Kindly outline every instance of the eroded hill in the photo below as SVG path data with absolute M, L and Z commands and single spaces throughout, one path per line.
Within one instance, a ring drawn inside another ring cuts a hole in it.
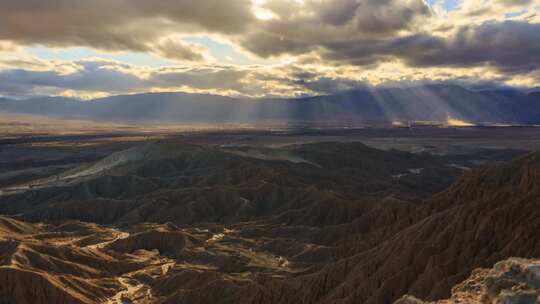
M 530 154 L 506 163 L 499 162 L 479 167 L 475 156 L 415 154 L 391 150 L 377 150 L 358 143 L 318 143 L 272 148 L 237 146 L 216 147 L 195 145 L 176 139 L 140 144 L 97 161 L 70 167 L 61 173 L 2 189 L 0 212 L 8 216 L 0 217 L 0 261 L 2 265 L 0 299 L 22 303 L 238 303 L 391 303 L 406 294 L 425 300 L 450 298 L 452 287 L 466 279 L 474 268 L 488 267 L 509 257 L 536 258 L 540 257 L 540 154 Z

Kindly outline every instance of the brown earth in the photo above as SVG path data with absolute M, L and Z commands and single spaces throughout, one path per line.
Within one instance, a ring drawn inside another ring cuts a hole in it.
M 8 216 L 0 217 L 0 303 L 202 303 L 340 303 L 392 303 L 406 294 L 427 301 L 451 298 L 452 287 L 467 279 L 473 269 L 489 267 L 510 257 L 540 258 L 540 154 L 530 154 L 509 162 L 498 162 L 464 171 L 451 164 L 475 168 L 474 156 L 441 156 L 377 150 L 358 143 L 318 143 L 274 149 L 193 146 L 176 140 L 141 145 L 34 183 L 32 187 L 5 189 L 1 197 L 0 211 Z

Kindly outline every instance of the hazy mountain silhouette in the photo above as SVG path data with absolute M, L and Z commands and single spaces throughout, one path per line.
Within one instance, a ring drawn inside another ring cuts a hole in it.
M 86 101 L 56 97 L 49 97 L 24 100 L 0 99 L 0 111 L 15 113 L 36 114 L 68 118 L 81 118 L 110 121 L 159 123 L 165 122 L 238 123 L 278 122 L 299 123 L 389 123 L 395 121 L 421 120 L 426 121 L 445 121 L 450 117 L 462 120 L 480 123 L 505 123 L 528 124 L 540 123 L 540 92 L 527 93 L 515 89 L 474 91 L 457 86 L 445 85 L 427 85 L 408 88 L 392 88 L 372 90 L 358 90 L 338 94 L 291 99 L 264 99 L 234 98 L 214 95 L 179 93 L 151 93 L 131 95 L 122 95 Z

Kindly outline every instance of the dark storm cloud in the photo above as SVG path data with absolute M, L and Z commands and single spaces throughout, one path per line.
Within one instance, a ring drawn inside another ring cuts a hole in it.
M 356 26 L 360 31 L 372 33 L 393 33 L 397 31 L 409 28 L 415 19 L 420 16 L 430 16 L 430 10 L 424 1 L 403 1 L 381 0 L 370 0 L 362 2 L 357 11 L 356 20 Z
M 429 66 L 452 65 L 464 67 L 470 66 L 489 65 L 507 72 L 527 72 L 540 68 L 540 24 L 531 24 L 524 22 L 505 21 L 501 23 L 491 22 L 476 26 L 464 26 L 454 36 L 447 40 L 423 35 L 414 36 L 399 40 L 389 46 L 395 50 L 393 55 L 402 57 L 413 66 Z
M 293 1 L 271 0 L 265 6 L 277 16 L 277 18 L 262 22 L 236 39 L 238 43 L 251 52 L 262 57 L 267 57 L 285 54 L 300 54 L 315 50 L 326 44 L 344 41 L 353 41 L 361 39 L 369 39 L 393 36 L 399 31 L 412 29 L 418 19 L 430 17 L 431 13 L 429 6 L 422 0 L 409 0 L 405 1 L 389 0 L 346 0 L 336 1 L 324 0 L 320 1 L 306 0 L 303 5 L 295 7 Z M 289 6 L 283 3 L 288 2 Z
M 347 41 L 324 44 L 325 50 L 323 54 L 326 59 L 361 65 L 387 59 L 396 58 L 402 59 L 411 66 L 454 66 L 459 67 L 482 66 L 490 66 L 506 72 L 525 72 L 540 68 L 540 24 L 533 24 L 522 22 L 508 21 L 504 22 L 490 22 L 479 25 L 463 26 L 453 36 L 446 38 L 437 37 L 426 33 L 412 35 L 399 38 Z
M 506 72 L 525 72 L 539 68 L 540 25 L 523 21 L 489 22 L 464 26 L 448 37 L 436 36 L 428 32 L 415 32 L 413 29 L 417 20 L 431 16 L 430 8 L 422 1 L 362 0 L 344 0 L 342 1 L 306 1 L 306 10 L 309 14 L 282 13 L 282 6 L 272 6 L 272 1 L 268 4 L 280 18 L 265 23 L 259 28 L 253 30 L 240 38 L 239 43 L 248 50 L 263 57 L 268 57 L 283 54 L 297 55 L 312 52 L 318 53 L 323 59 L 320 63 L 349 64 L 367 66 L 375 65 L 382 61 L 401 59 L 411 66 L 454 66 L 458 67 L 479 66 L 490 66 Z M 533 2 L 528 0 L 514 1 L 498 0 L 500 4 L 514 7 L 519 5 L 524 6 Z M 396 32 L 410 30 L 409 35 L 397 35 Z
M 358 8 L 361 6 L 361 2 L 354 0 L 342 0 L 339 4 L 327 1 L 319 4 L 320 6 L 317 10 L 320 19 L 323 23 L 330 24 L 334 26 L 341 26 L 346 24 L 354 18 L 357 13 Z
M 263 6 L 277 17 L 266 21 L 257 20 L 253 14 L 251 0 L 152 1 L 140 0 L 49 0 L 0 0 L 0 40 L 26 44 L 43 44 L 51 46 L 66 46 L 79 45 L 111 50 L 128 50 L 148 52 L 176 60 L 201 61 L 205 59 L 205 48 L 161 37 L 180 33 L 209 32 L 226 35 L 245 49 L 261 57 L 270 57 L 284 54 L 300 55 L 312 52 L 319 54 L 325 60 L 366 66 L 376 64 L 382 60 L 402 59 L 412 66 L 452 66 L 487 65 L 510 71 L 532 70 L 538 67 L 539 25 L 522 22 L 494 22 L 463 27 L 447 39 L 414 30 L 419 22 L 433 17 L 430 8 L 423 0 L 305 0 L 302 4 L 287 0 L 269 0 Z M 501 4 L 511 6 L 531 4 L 530 0 L 505 1 L 497 0 Z M 403 31 L 410 33 L 404 36 Z
M 202 0 L 198 1 L 186 0 L 172 0 L 150 1 L 144 0 L 1 0 L 0 5 L 0 40 L 9 40 L 22 44 L 43 44 L 49 46 L 88 46 L 102 49 L 115 50 L 152 51 L 151 44 L 162 35 L 177 32 L 211 31 L 221 33 L 233 33 L 242 32 L 253 19 L 249 0 Z
M 286 20 L 290 22 L 307 21 L 324 26 L 328 25 L 336 27 L 335 31 L 341 27 L 347 26 L 363 33 L 370 34 L 393 33 L 397 31 L 410 28 L 413 24 L 415 18 L 423 16 L 430 16 L 431 12 L 429 7 L 423 0 L 341 0 L 337 1 L 331 0 L 306 0 L 302 9 L 310 14 L 289 16 L 280 20 Z M 272 0 L 280 2 L 284 0 Z M 275 12 L 280 15 L 280 11 Z M 272 1 L 267 5 L 271 5 Z

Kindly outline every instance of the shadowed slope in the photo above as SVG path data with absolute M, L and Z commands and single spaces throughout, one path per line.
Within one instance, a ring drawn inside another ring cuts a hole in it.
M 394 234 L 389 240 L 355 255 L 324 267 L 321 271 L 284 284 L 269 285 L 270 290 L 258 295 L 258 300 L 264 303 L 272 303 L 267 293 L 278 292 L 287 294 L 277 303 L 390 303 L 402 294 L 408 293 L 424 299 L 436 299 L 450 296 L 450 287 L 465 279 L 473 268 L 490 266 L 500 260 L 513 256 L 540 257 L 540 204 L 537 198 L 540 187 L 538 154 L 533 154 L 507 164 L 488 169 L 475 170 L 467 174 L 452 187 L 434 198 L 425 209 L 433 211 L 417 211 L 405 220 L 414 223 L 407 228 Z M 430 214 L 423 218 L 421 214 Z
M 104 223 L 171 222 L 178 224 L 187 224 L 204 221 L 230 222 L 268 216 L 281 216 L 299 223 L 314 225 L 338 224 L 355 218 L 356 201 L 362 200 L 367 202 L 391 196 L 408 200 L 414 200 L 444 189 L 462 170 L 448 166 L 448 161 L 443 157 L 414 154 L 396 151 L 380 151 L 358 143 L 323 143 L 289 147 L 264 151 L 273 155 L 284 155 L 305 161 L 299 162 L 283 159 L 262 159 L 248 155 L 239 148 L 218 149 L 190 145 L 178 140 L 166 140 L 140 146 L 117 153 L 103 160 L 71 170 L 58 176 L 35 182 L 30 189 L 3 196 L 4 202 L 0 208 L 5 213 L 23 213 L 25 218 L 34 221 L 46 220 L 77 219 Z M 336 211 L 335 217 L 322 218 L 318 213 L 325 206 L 335 205 Z M 304 218 L 293 218 L 293 213 L 304 209 Z

